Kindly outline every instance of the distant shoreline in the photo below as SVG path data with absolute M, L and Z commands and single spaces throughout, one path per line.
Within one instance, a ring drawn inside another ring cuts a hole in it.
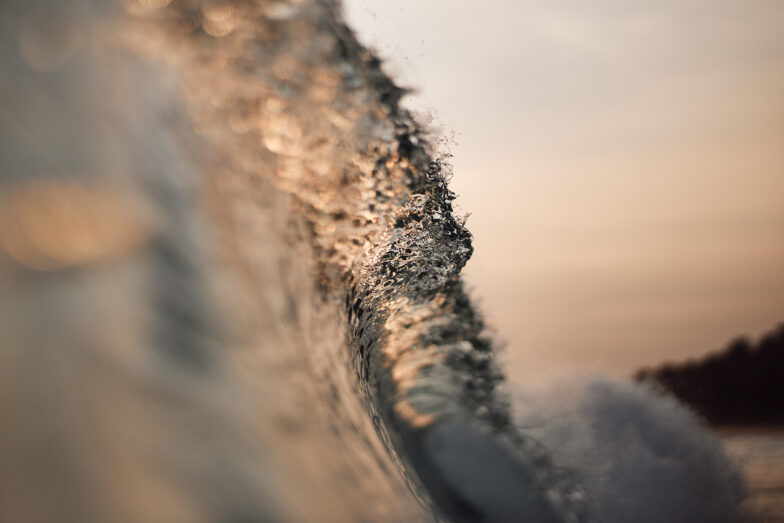
M 784 322 L 755 342 L 745 337 L 735 338 L 722 351 L 710 353 L 699 360 L 690 360 L 680 363 L 667 363 L 655 368 L 643 368 L 634 375 L 635 381 L 648 383 L 670 394 L 689 407 L 712 427 L 749 427 L 743 431 L 756 430 L 768 430 L 759 427 L 784 427 Z
M 709 430 L 722 437 L 744 436 L 753 435 L 780 435 L 784 437 L 784 424 L 724 424 L 722 425 L 708 425 Z

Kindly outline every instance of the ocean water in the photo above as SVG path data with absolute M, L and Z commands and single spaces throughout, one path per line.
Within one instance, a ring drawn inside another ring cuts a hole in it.
M 749 428 L 737 427 L 722 429 L 719 433 L 728 454 L 742 467 L 747 487 L 747 496 L 744 502 L 751 512 L 757 515 L 760 521 L 775 523 L 784 521 L 784 430 L 772 428 Z
M 0 422 L 0 521 L 21 521 L 671 521 L 744 521 L 740 477 L 717 441 L 686 410 L 652 390 L 598 379 L 552 391 L 508 391 L 492 340 L 459 275 L 472 252 L 471 236 L 452 207 L 448 163 L 435 137 L 397 103 L 405 93 L 381 70 L 379 59 L 355 40 L 336 2 L 311 0 L 137 0 L 122 2 L 12 0 L 0 5 L 0 99 L 0 343 Z

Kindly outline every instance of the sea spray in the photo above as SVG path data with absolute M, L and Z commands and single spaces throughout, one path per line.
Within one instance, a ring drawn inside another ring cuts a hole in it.
M 515 402 L 517 423 L 520 431 L 541 443 L 558 467 L 571 470 L 594 502 L 597 518 L 608 523 L 629 521 L 642 522 L 668 521 L 688 523 L 693 521 L 730 522 L 751 519 L 740 509 L 744 496 L 744 487 L 736 466 L 725 454 L 718 439 L 702 427 L 695 416 L 661 391 L 645 386 L 614 381 L 599 377 L 574 376 L 570 380 L 518 391 Z

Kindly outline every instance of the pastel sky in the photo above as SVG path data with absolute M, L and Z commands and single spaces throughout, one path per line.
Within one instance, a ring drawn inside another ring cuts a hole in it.
M 624 376 L 640 366 L 685 358 L 719 348 L 737 334 L 759 335 L 784 320 L 784 3 L 780 0 L 539 0 L 345 0 L 348 18 L 363 40 L 389 59 L 388 72 L 419 92 L 408 100 L 412 108 L 434 114 L 450 142 L 459 208 L 472 214 L 467 224 L 475 237 L 475 253 L 466 274 L 490 324 L 507 344 L 506 357 L 513 381 L 580 371 L 602 371 Z

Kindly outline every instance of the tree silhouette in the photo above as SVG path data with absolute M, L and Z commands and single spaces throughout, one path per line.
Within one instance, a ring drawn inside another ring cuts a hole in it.
M 634 377 L 636 381 L 652 383 L 664 389 L 689 406 L 708 422 L 715 425 L 730 424 L 784 424 L 784 322 L 771 332 L 765 335 L 755 344 L 746 337 L 740 337 L 733 340 L 721 351 L 708 355 L 700 360 L 693 360 L 678 364 L 669 363 L 653 369 L 646 368 L 637 372 Z

